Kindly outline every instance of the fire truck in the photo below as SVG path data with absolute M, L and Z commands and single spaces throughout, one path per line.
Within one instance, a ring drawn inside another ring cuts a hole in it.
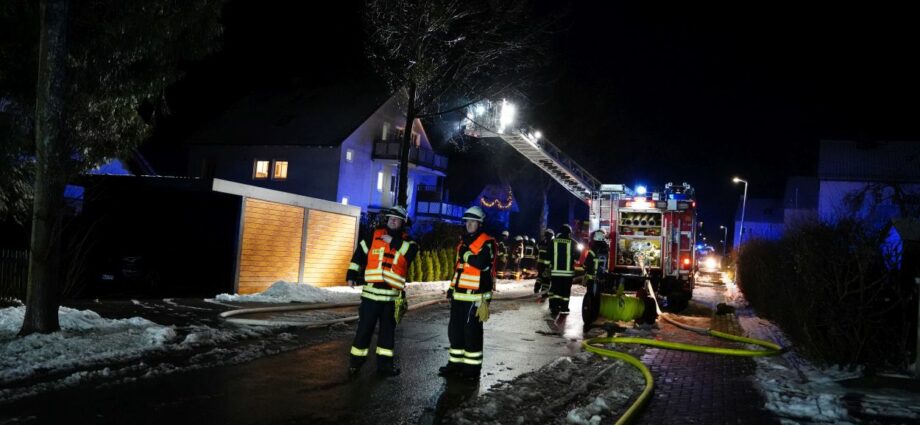
M 602 288 L 589 288 L 588 296 L 616 291 L 613 285 L 624 284 L 626 290 L 639 292 L 641 297 L 648 291 L 644 281 L 649 280 L 659 301 L 670 310 L 679 311 L 685 309 L 692 296 L 696 264 L 695 253 L 697 221 L 693 187 L 686 183 L 678 185 L 668 182 L 661 191 L 648 191 L 640 187 L 633 191 L 623 185 L 600 185 L 600 195 L 591 204 L 591 228 L 604 230 L 608 236 L 610 248 L 606 261 L 607 279 L 600 279 Z M 586 299 L 586 305 L 596 300 Z
M 589 205 L 590 215 L 589 224 L 581 236 L 583 241 L 588 241 L 591 233 L 598 229 L 606 231 L 610 247 L 603 273 L 598 274 L 597 285 L 589 287 L 583 305 L 583 314 L 586 325 L 597 317 L 602 296 L 614 293 L 622 282 L 625 290 L 634 291 L 636 296 L 648 301 L 653 291 L 660 304 L 671 310 L 678 311 L 686 307 L 692 296 L 696 264 L 694 249 L 696 238 L 696 205 L 693 188 L 687 182 L 677 185 L 669 183 L 659 190 L 648 191 L 638 187 L 634 190 L 623 184 L 603 184 L 596 178 L 535 130 L 521 127 L 510 128 L 508 123 L 512 121 L 515 109 L 507 101 L 495 102 L 486 100 L 468 107 L 467 116 L 460 125 L 465 135 L 478 138 L 499 138 L 519 152 L 577 198 Z

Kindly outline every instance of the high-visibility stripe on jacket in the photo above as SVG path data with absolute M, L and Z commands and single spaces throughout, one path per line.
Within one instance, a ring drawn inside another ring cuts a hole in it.
M 480 287 L 481 276 L 483 271 L 466 262 L 470 255 L 476 255 L 488 244 L 493 243 L 493 239 L 488 234 L 482 233 L 469 245 L 470 252 L 466 253 L 463 259 L 459 257 L 460 251 L 463 243 L 458 244 L 457 251 L 457 270 L 455 277 L 452 281 L 451 286 L 458 286 L 463 289 L 478 290 Z M 495 259 L 493 254 L 492 266 L 487 270 L 494 279 L 495 273 Z
M 564 237 L 557 237 L 552 242 L 551 256 L 550 260 L 551 274 L 552 277 L 571 277 L 575 275 L 574 264 L 577 259 L 575 253 L 575 242 L 571 239 Z
M 391 287 L 400 290 L 404 289 L 408 272 L 408 262 L 406 255 L 412 242 L 404 239 L 398 249 L 393 249 L 392 244 L 384 242 L 382 237 L 387 234 L 387 229 L 377 229 L 374 233 L 371 245 L 367 253 L 367 265 L 364 276 L 366 283 L 386 283 Z

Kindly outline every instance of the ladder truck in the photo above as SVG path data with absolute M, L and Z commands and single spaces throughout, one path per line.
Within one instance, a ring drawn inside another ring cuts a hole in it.
M 483 101 L 469 107 L 460 129 L 465 135 L 478 138 L 497 138 L 505 142 L 547 174 L 574 196 L 589 205 L 589 228 L 586 236 L 599 229 L 606 231 L 610 249 L 596 283 L 588 287 L 582 310 L 586 325 L 597 318 L 602 294 L 613 294 L 621 282 L 627 291 L 633 291 L 640 297 L 648 297 L 653 290 L 660 304 L 675 312 L 684 309 L 692 296 L 696 264 L 695 253 L 697 222 L 693 187 L 686 183 L 678 185 L 668 183 L 658 190 L 633 189 L 624 184 L 603 184 L 539 133 L 529 129 L 511 128 L 514 111 L 512 105 L 504 100 L 500 102 Z

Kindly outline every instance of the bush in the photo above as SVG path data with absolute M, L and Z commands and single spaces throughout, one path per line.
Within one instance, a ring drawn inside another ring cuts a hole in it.
M 863 365 L 871 369 L 895 365 L 904 366 L 907 362 L 908 308 L 909 288 L 900 288 L 886 268 L 882 249 L 883 235 L 856 221 L 842 221 L 834 224 L 818 223 L 795 229 L 778 241 L 753 240 L 746 243 L 739 255 L 738 285 L 748 301 L 761 317 L 771 319 L 781 327 L 790 339 L 804 355 L 819 364 Z
M 442 272 L 440 280 L 450 280 L 454 271 L 455 267 L 451 259 L 451 255 L 452 249 L 446 248 L 439 251 L 439 257 L 441 261 L 442 267 Z

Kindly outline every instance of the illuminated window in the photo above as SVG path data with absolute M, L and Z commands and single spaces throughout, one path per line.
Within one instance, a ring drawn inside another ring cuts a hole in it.
M 354 151 L 350 149 L 347 149 L 346 151 L 346 155 L 345 157 L 347 162 L 352 162 L 354 154 Z
M 384 179 L 383 171 L 379 171 L 377 175 L 377 188 L 378 192 L 382 192 Z
M 395 193 L 396 187 L 397 187 L 398 179 L 396 175 L 392 175 L 391 177 L 390 190 L 391 193 Z
M 388 122 L 384 122 L 383 125 L 381 141 L 386 141 L 388 137 L 388 133 L 390 132 L 390 125 Z
M 341 202 L 343 205 L 348 205 L 349 199 L 347 196 L 343 196 Z
M 274 165 L 273 180 L 284 180 L 287 178 L 288 170 L 288 161 L 278 161 L 274 161 Z
M 267 179 L 269 175 L 269 171 L 270 161 L 264 160 L 255 160 L 254 167 L 253 178 L 258 180 L 263 179 Z

